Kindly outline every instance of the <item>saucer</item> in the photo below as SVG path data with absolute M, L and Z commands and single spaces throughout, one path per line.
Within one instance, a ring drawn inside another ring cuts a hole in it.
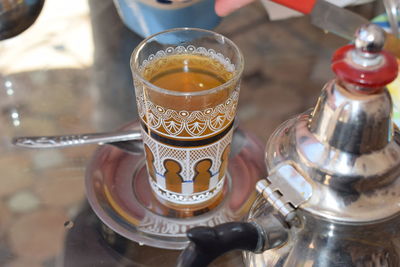
M 87 198 L 93 210 L 103 223 L 118 234 L 130 240 L 149 246 L 168 249 L 184 249 L 188 243 L 185 232 L 190 228 L 197 226 L 213 226 L 227 222 L 240 220 L 244 218 L 256 196 L 255 185 L 258 180 L 266 176 L 266 170 L 264 160 L 264 145 L 254 136 L 238 127 L 234 133 L 231 148 L 231 153 L 229 161 L 227 178 L 222 190 L 223 200 L 215 207 L 198 215 L 184 218 L 182 214 L 164 205 L 154 196 L 149 181 L 143 153 L 128 153 L 110 145 L 101 146 L 95 152 L 87 169 L 85 181 Z M 138 121 L 128 125 L 125 129 L 139 129 Z

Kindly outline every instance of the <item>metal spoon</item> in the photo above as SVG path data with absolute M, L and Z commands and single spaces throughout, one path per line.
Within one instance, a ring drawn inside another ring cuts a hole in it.
M 139 125 L 134 125 L 130 131 L 123 131 L 103 133 L 92 133 L 72 135 L 48 136 L 34 136 L 14 137 L 12 140 L 12 144 L 20 147 L 40 149 L 45 148 L 57 148 L 90 144 L 95 144 L 102 145 L 107 144 L 112 145 L 130 153 L 143 153 L 142 138 Z M 246 138 L 243 132 L 238 127 L 238 119 L 235 119 L 233 127 L 234 131 L 231 150 L 231 155 L 241 150 Z
M 21 33 L 31 26 L 35 22 L 41 11 L 44 4 L 44 0 L 0 0 L 0 40 L 8 39 L 17 35 Z
M 11 140 L 13 144 L 20 147 L 33 148 L 56 148 L 89 144 L 100 144 L 98 145 L 109 144 L 115 146 L 127 152 L 134 153 L 141 153 L 143 149 L 141 141 L 142 139 L 140 131 L 141 130 L 136 129 L 128 131 L 105 133 L 94 133 L 74 135 L 50 136 L 16 137 Z

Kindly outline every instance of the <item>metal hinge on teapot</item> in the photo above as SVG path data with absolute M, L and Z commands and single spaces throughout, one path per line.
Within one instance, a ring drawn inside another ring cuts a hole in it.
M 250 211 L 247 222 L 236 222 L 220 225 L 213 228 L 201 227 L 189 230 L 188 235 L 191 242 L 180 258 L 178 266 L 203 267 L 224 252 L 235 249 L 245 250 L 245 262 L 247 266 L 324 266 L 335 267 L 358 266 L 400 266 L 400 146 L 396 141 L 398 133 L 391 119 L 392 109 L 391 98 L 385 86 L 396 78 L 398 71 L 396 59 L 390 54 L 382 50 L 384 43 L 384 33 L 379 27 L 369 24 L 357 30 L 355 44 L 345 46 L 337 50 L 332 59 L 332 68 L 337 77 L 326 84 L 314 109 L 284 123 L 271 136 L 266 148 L 266 160 L 269 176 L 257 183 L 257 190 L 261 193 Z

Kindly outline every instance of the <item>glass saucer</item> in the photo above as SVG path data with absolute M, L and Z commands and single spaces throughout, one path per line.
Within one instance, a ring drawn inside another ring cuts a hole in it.
M 110 145 L 101 146 L 96 151 L 87 169 L 85 182 L 87 197 L 92 208 L 101 221 L 111 229 L 126 238 L 148 246 L 169 249 L 184 249 L 188 243 L 185 232 L 190 228 L 197 226 L 211 226 L 244 218 L 256 196 L 255 185 L 260 178 L 266 177 L 266 170 L 264 162 L 264 145 L 252 135 L 239 127 L 235 131 L 231 148 L 231 156 L 229 160 L 227 179 L 223 189 L 223 200 L 214 208 L 199 215 L 185 218 L 179 213 L 163 205 L 154 195 L 150 186 L 143 152 L 128 153 Z M 123 129 L 129 129 L 138 128 L 138 123 L 134 122 Z

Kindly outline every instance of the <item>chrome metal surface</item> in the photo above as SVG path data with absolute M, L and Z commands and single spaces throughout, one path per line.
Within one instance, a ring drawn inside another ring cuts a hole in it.
M 370 23 L 362 26 L 356 31 L 355 45 L 357 49 L 361 50 L 362 52 L 375 53 L 381 51 L 384 45 L 385 41 L 385 36 L 384 32 L 382 28 L 374 24 Z
M 244 253 L 247 266 L 314 266 L 318 267 L 371 266 L 398 267 L 400 262 L 400 174 L 400 155 L 399 132 L 394 128 L 392 120 L 392 101 L 387 89 L 383 88 L 370 94 L 363 93 L 338 78 L 331 81 L 325 86 L 315 107 L 311 113 L 305 113 L 282 124 L 269 139 L 266 150 L 266 161 L 271 185 L 264 181 L 258 183 L 259 190 L 273 207 L 285 216 L 280 205 L 290 202 L 292 206 L 291 214 L 295 213 L 299 223 L 289 225 L 287 242 L 282 246 L 267 250 L 260 254 Z M 379 73 L 379 64 L 376 60 L 383 45 L 384 36 L 381 30 L 368 24 L 357 33 L 355 63 L 362 60 L 360 71 L 373 69 Z M 269 224 L 275 210 L 268 210 L 268 206 L 256 203 L 250 213 L 249 218 L 263 228 L 267 237 L 271 231 Z M 299 204 L 295 207 L 293 200 L 298 200 Z M 282 166 L 290 171 L 280 171 Z M 281 221 L 281 229 L 287 224 Z
M 256 184 L 257 191 L 262 194 L 263 197 L 281 214 L 286 218 L 288 216 L 294 212 L 294 209 L 288 201 L 284 199 L 283 195 L 278 191 L 280 190 L 274 190 L 274 188 L 271 188 L 267 181 L 263 180 Z
M 385 90 L 383 93 L 370 95 L 352 93 L 339 84 L 332 81 L 326 85 L 311 116 L 311 120 L 306 128 L 299 129 L 297 134 L 307 136 L 323 144 L 339 150 L 338 152 L 346 152 L 358 155 L 371 153 L 385 148 L 392 141 L 393 135 L 393 125 L 391 119 L 392 105 L 389 93 Z M 301 142 L 299 145 L 303 146 L 304 142 Z M 304 152 L 308 155 L 310 153 Z
M 342 223 L 325 220 L 321 220 L 307 214 L 302 214 L 304 222 L 304 228 L 290 229 L 288 241 L 282 246 L 273 249 L 267 250 L 263 254 L 244 253 L 245 262 L 246 266 L 253 267 L 273 267 L 294 266 L 337 267 L 360 266 L 387 267 L 397 267 L 399 262 L 400 250 L 397 245 L 400 239 L 399 230 L 400 225 L 397 217 L 383 222 L 362 226 Z
M 383 48 L 385 41 L 385 34 L 382 28 L 374 24 L 367 24 L 362 26 L 357 30 L 356 34 L 355 45 L 356 49 L 351 51 L 351 57 L 350 59 L 351 63 L 358 65 L 363 68 L 369 68 L 369 70 L 376 69 L 380 68 L 384 61 L 384 57 L 379 53 Z
M 289 234 L 290 230 L 288 226 L 281 218 L 277 212 L 274 208 L 263 196 L 259 195 L 259 196 L 254 202 L 248 216 L 247 220 L 257 226 L 262 236 L 259 243 L 263 245 L 260 249 L 258 246 L 256 253 L 262 252 L 268 249 L 271 249 L 279 247 L 283 245 L 287 242 L 289 238 Z
M 400 235 L 398 231 L 400 224 L 400 185 L 399 181 L 400 147 L 395 140 L 399 133 L 392 131 L 392 126 L 375 125 L 380 120 L 386 125 L 390 124 L 390 99 L 386 90 L 380 94 L 369 96 L 348 95 L 345 90 L 332 81 L 325 88 L 312 115 L 305 113 L 284 123 L 270 138 L 266 152 L 268 169 L 271 170 L 283 164 L 292 164 L 313 188 L 312 196 L 295 211 L 301 223 L 286 229 L 285 222 L 281 222 L 281 231 L 285 228 L 289 236 L 284 244 L 273 249 L 268 249 L 261 254 L 245 253 L 245 262 L 247 266 L 267 267 L 288 266 L 379 266 L 398 267 L 400 253 Z M 273 232 L 269 226 L 277 218 L 270 206 L 257 201 L 250 212 L 249 221 L 254 221 L 263 227 L 266 236 Z M 352 116 L 342 116 L 341 107 L 347 107 Z M 361 120 L 367 128 L 360 127 L 356 120 Z M 356 112 L 364 115 L 357 119 Z M 348 142 L 338 142 L 338 137 Z M 380 138 L 381 142 L 371 142 Z M 288 174 L 285 179 L 290 179 Z M 359 144 L 354 146 L 350 143 Z
M 298 171 L 289 164 L 283 164 L 271 172 L 267 178 L 267 180 L 260 180 L 256 185 L 257 191 L 263 195 L 273 206 L 280 213 L 286 218 L 296 208 L 310 198 L 312 194 L 312 188 L 311 186 Z
M 54 148 L 61 147 L 82 145 L 89 144 L 100 144 L 120 142 L 129 141 L 141 141 L 142 139 L 141 134 L 139 129 L 135 130 L 118 132 L 102 133 L 92 133 L 73 135 L 49 136 L 22 137 L 13 138 L 12 143 L 17 146 L 31 148 Z
M 394 141 L 391 120 L 391 103 L 390 98 L 386 90 L 379 94 L 369 95 L 357 95 L 351 94 L 332 81 L 325 88 L 312 115 L 304 114 L 285 123 L 270 139 L 267 148 L 267 166 L 270 170 L 283 163 L 287 162 L 294 165 L 313 188 L 313 193 L 310 199 L 299 207 L 313 214 L 334 220 L 352 222 L 364 223 L 388 218 L 400 212 L 400 171 L 398 167 L 400 163 L 400 146 Z
M 17 35 L 24 31 L 28 28 L 35 22 L 41 11 L 44 4 L 44 0 L 0 0 L 0 40 L 8 39 Z

